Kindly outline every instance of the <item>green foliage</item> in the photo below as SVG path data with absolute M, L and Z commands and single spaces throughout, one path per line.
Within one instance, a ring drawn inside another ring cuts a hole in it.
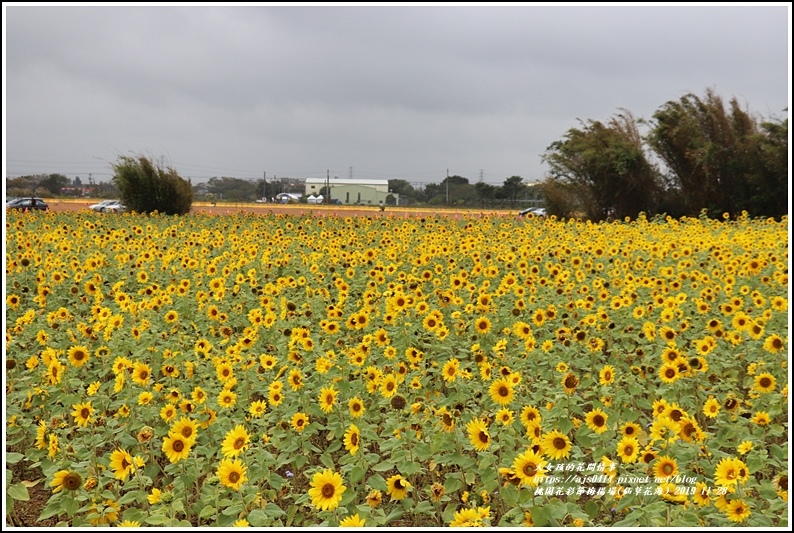
M 573 195 L 587 218 L 600 221 L 607 216 L 607 209 L 614 208 L 618 217 L 628 216 L 635 217 L 642 211 L 654 211 L 655 203 L 661 189 L 656 169 L 646 158 L 636 121 L 630 112 L 624 110 L 605 124 L 597 121 L 582 122 L 582 127 L 569 129 L 563 141 L 554 142 L 548 148 L 542 159 L 551 167 L 551 179 L 567 185 L 569 194 Z
M 134 156 L 121 156 L 118 162 L 113 165 L 114 174 L 113 181 L 119 189 L 122 202 L 127 206 L 128 210 L 143 213 L 151 213 L 155 211 L 166 214 L 185 214 L 189 212 L 192 204 L 192 190 L 189 182 L 181 177 L 176 170 L 170 167 L 164 168 L 157 166 L 148 158 L 142 155 Z
M 676 184 L 681 190 L 687 215 L 694 215 L 705 208 L 711 217 L 718 217 L 724 212 L 737 213 L 746 209 L 751 216 L 779 216 L 787 212 L 787 191 L 788 183 L 787 146 L 788 130 L 787 121 L 774 121 L 761 124 L 733 98 L 726 109 L 721 98 L 709 89 L 703 99 L 690 93 L 675 101 L 666 102 L 653 116 L 653 128 L 647 138 L 648 143 L 670 169 Z

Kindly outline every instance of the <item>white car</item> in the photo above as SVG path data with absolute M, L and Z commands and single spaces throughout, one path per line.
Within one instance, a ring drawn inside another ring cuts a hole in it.
M 519 216 L 524 217 L 522 216 L 531 215 L 537 217 L 546 217 L 547 213 L 545 208 L 537 207 L 528 208 L 523 210 L 519 212 Z
M 90 205 L 88 207 L 93 210 L 98 212 L 102 212 L 103 208 L 106 206 L 111 205 L 118 202 L 118 200 L 105 200 L 98 203 Z
M 118 200 L 115 200 L 110 203 L 105 205 L 99 209 L 99 212 L 106 213 L 122 213 L 127 211 L 127 207 Z

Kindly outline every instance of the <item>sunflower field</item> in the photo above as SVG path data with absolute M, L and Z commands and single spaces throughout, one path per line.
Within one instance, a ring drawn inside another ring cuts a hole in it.
M 602 223 L 470 214 L 434 217 L 252 214 L 167 216 L 127 214 L 111 217 L 85 211 L 68 213 L 6 213 L 6 520 L 9 525 L 35 485 L 50 490 L 38 518 L 64 525 L 179 526 L 585 526 L 788 527 L 788 220 L 756 219 L 660 218 Z

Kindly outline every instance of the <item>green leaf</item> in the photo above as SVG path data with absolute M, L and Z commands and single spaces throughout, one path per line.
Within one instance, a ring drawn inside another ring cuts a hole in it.
M 422 469 L 422 464 L 418 462 L 405 462 L 400 464 L 399 464 L 397 468 L 399 472 L 405 476 L 411 476 Z
M 358 483 L 364 476 L 366 472 L 361 466 L 357 465 L 351 469 L 349 476 L 350 483 Z
M 28 490 L 22 483 L 18 483 L 10 486 L 7 490 L 8 495 L 12 497 L 14 500 L 21 501 L 29 501 L 30 497 Z
M 286 512 L 284 511 L 278 506 L 272 502 L 268 502 L 265 506 L 264 511 L 272 518 L 278 518 L 286 515 Z
M 17 463 L 24 458 L 24 455 L 20 453 L 14 452 L 10 452 L 5 455 L 5 459 L 6 463 L 11 464 L 15 464 Z
M 394 463 L 386 461 L 384 461 L 380 463 L 373 466 L 372 469 L 377 472 L 381 472 L 388 471 L 394 468 Z
M 586 512 L 590 519 L 595 519 L 598 514 L 599 509 L 597 504 L 592 500 L 588 500 L 585 504 L 584 508 Z
M 255 509 L 250 512 L 247 517 L 248 521 L 252 527 L 264 527 L 268 521 L 268 517 L 264 510 L 260 509 Z
M 136 490 L 128 492 L 121 497 L 117 502 L 121 505 L 125 505 L 134 502 L 141 495 L 141 491 Z
M 153 525 L 163 525 L 169 521 L 168 517 L 161 514 L 152 514 L 144 520 L 145 523 Z
M 533 522 L 536 527 L 544 527 L 548 525 L 550 521 L 551 517 L 547 506 L 536 506 L 531 509 L 531 514 Z
M 514 507 L 518 505 L 519 501 L 520 492 L 518 488 L 511 484 L 510 484 L 500 490 L 500 495 L 506 504 L 511 507 Z
M 62 501 L 62 505 L 64 510 L 70 518 L 74 516 L 74 515 L 78 513 L 80 506 L 80 502 L 73 498 L 65 496 Z
M 207 505 L 201 510 L 199 514 L 199 518 L 204 519 L 208 518 L 215 515 L 216 511 L 216 510 L 213 506 L 209 505 Z
M 320 460 L 323 464 L 323 465 L 332 470 L 333 470 L 337 469 L 329 453 L 325 453 L 320 456 Z

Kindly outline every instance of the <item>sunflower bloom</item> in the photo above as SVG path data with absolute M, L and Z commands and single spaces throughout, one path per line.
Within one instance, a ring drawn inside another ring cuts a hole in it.
M 358 513 L 356 513 L 345 518 L 340 521 L 339 526 L 342 527 L 365 527 L 365 520 L 361 518 Z
M 634 463 L 638 460 L 640 448 L 638 439 L 634 437 L 624 436 L 619 442 L 617 448 L 617 454 L 623 463 L 629 464 Z
M 351 424 L 344 434 L 344 443 L 345 449 L 349 451 L 351 455 L 355 455 L 360 447 L 360 432 L 357 426 Z
M 545 434 L 543 438 L 543 447 L 547 456 L 551 459 L 556 460 L 560 460 L 569 457 L 572 446 L 568 437 L 557 429 Z
M 531 449 L 516 457 L 513 463 L 511 472 L 520 480 L 522 484 L 531 487 L 535 487 L 545 476 L 545 467 L 546 461 L 542 459 L 541 455 Z
M 466 427 L 469 437 L 470 442 L 477 451 L 486 451 L 490 445 L 491 438 L 485 423 L 479 419 L 473 419 L 468 423 Z
M 50 484 L 50 487 L 53 487 L 53 493 L 56 493 L 64 489 L 71 491 L 75 491 L 79 489 L 82 483 L 81 476 L 76 472 L 65 470 L 61 470 L 55 473 L 53 480 Z
M 173 432 L 169 432 L 162 445 L 162 450 L 171 463 L 176 463 L 188 457 L 191 450 L 191 443 L 180 434 L 174 434 Z
M 111 454 L 109 468 L 114 471 L 115 478 L 125 482 L 135 468 L 135 464 L 133 458 L 127 451 L 120 449 L 116 449 Z
M 319 396 L 318 401 L 323 412 L 328 413 L 332 412 L 334 406 L 336 402 L 336 397 L 339 391 L 337 391 L 333 386 L 325 388 L 326 387 L 322 388 Z
M 76 425 L 83 427 L 88 427 L 89 422 L 93 422 L 93 408 L 90 401 L 80 404 L 75 404 L 71 406 L 75 409 L 74 410 L 71 415 L 74 417 Z
M 235 458 L 247 449 L 250 440 L 250 436 L 242 425 L 237 425 L 234 429 L 230 430 L 226 435 L 222 443 L 222 454 L 227 458 Z
M 607 421 L 608 415 L 598 408 L 588 412 L 585 418 L 586 425 L 594 432 L 598 434 L 604 433 L 607 429 Z
M 226 458 L 221 461 L 216 473 L 221 484 L 233 490 L 239 490 L 247 479 L 246 474 L 247 468 L 241 460 L 237 459 L 230 459 Z
M 727 516 L 732 522 L 740 523 L 750 516 L 751 512 L 748 504 L 741 499 L 735 499 L 730 501 L 730 502 L 725 510 Z
M 315 473 L 312 479 L 311 486 L 308 493 L 311 498 L 312 504 L 319 510 L 324 511 L 333 510 L 337 508 L 342 498 L 342 495 L 346 489 L 344 485 L 341 475 L 329 469 Z
M 406 497 L 407 491 L 411 488 L 411 484 L 401 475 L 397 474 L 390 477 L 387 481 L 387 494 L 391 496 L 391 501 L 398 501 L 402 500 Z

